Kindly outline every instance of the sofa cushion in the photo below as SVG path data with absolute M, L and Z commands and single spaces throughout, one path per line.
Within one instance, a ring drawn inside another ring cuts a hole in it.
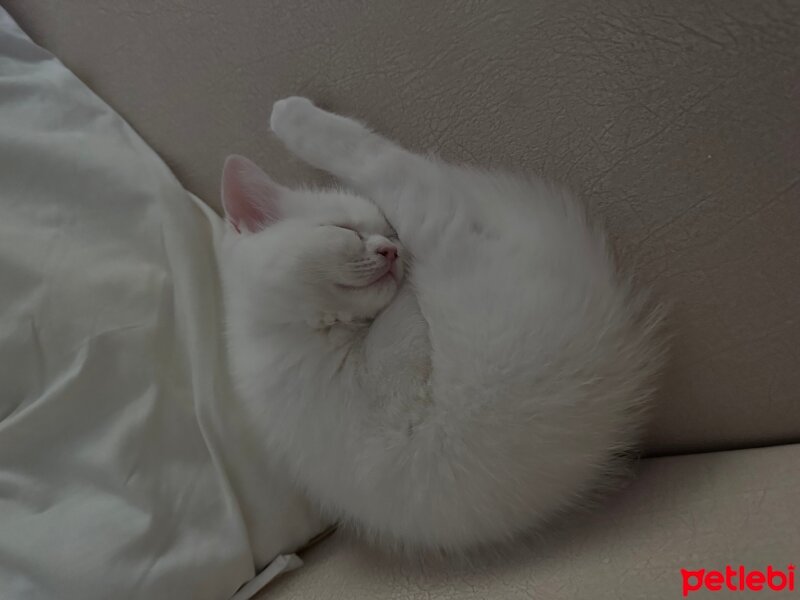
M 393 561 L 337 534 L 304 555 L 305 568 L 276 580 L 262 597 L 272 600 L 298 599 L 353 600 L 522 599 L 573 600 L 682 598 L 684 577 L 681 568 L 696 573 L 701 569 L 725 572 L 727 565 L 737 572 L 730 583 L 739 585 L 738 569 L 765 571 L 769 565 L 788 574 L 787 567 L 800 562 L 800 522 L 796 517 L 797 500 L 800 496 L 800 445 L 649 459 L 643 461 L 641 472 L 630 487 L 590 513 L 563 525 L 532 544 L 529 550 L 511 552 L 492 563 L 474 563 L 458 569 Z M 708 587 L 692 592 L 699 579 L 690 573 L 686 575 L 690 599 L 722 597 Z M 772 593 L 747 595 L 731 592 L 731 597 L 788 597 Z M 795 574 L 795 589 L 800 591 L 800 576 Z

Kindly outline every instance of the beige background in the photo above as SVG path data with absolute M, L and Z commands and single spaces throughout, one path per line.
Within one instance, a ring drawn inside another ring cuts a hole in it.
M 229 151 L 248 154 L 284 182 L 307 181 L 310 171 L 288 157 L 268 132 L 268 113 L 273 100 L 291 93 L 305 94 L 336 110 L 357 115 L 412 148 L 433 148 L 449 159 L 535 171 L 565 182 L 597 206 L 607 220 L 623 263 L 673 305 L 674 354 L 648 447 L 655 453 L 734 447 L 794 440 L 800 438 L 800 318 L 800 173 L 797 148 L 800 132 L 800 2 L 777 2 L 593 0 L 495 2 L 431 1 L 205 0 L 158 2 L 151 0 L 6 0 L 5 4 L 21 25 L 123 114 L 169 163 L 187 187 L 215 206 L 220 163 Z

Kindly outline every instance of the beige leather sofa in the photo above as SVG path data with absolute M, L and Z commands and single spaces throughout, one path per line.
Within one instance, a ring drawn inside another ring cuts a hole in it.
M 321 177 L 287 155 L 267 131 L 271 102 L 289 94 L 304 94 L 336 110 L 357 115 L 411 148 L 433 148 L 448 159 L 540 172 L 575 188 L 605 216 L 622 263 L 672 305 L 674 351 L 638 475 L 628 489 L 606 500 L 592 514 L 577 516 L 533 544 L 497 559 L 464 567 L 399 564 L 337 534 L 304 554 L 306 566 L 269 586 L 263 597 L 320 599 L 459 598 L 625 599 L 682 597 L 682 569 L 783 568 L 800 560 L 800 315 L 800 2 L 583 0 L 470 2 L 455 0 L 374 1 L 290 0 L 5 0 L 6 7 L 35 40 L 50 50 L 123 114 L 169 163 L 187 187 L 216 208 L 219 169 L 227 152 L 246 153 L 288 184 Z M 689 597 L 800 597 L 800 591 L 725 592 L 697 591 Z

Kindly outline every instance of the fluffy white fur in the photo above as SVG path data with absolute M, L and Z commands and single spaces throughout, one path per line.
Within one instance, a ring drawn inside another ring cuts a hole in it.
M 597 485 L 637 439 L 653 380 L 662 360 L 653 334 L 658 321 L 617 274 L 603 233 L 588 224 L 583 209 L 568 195 L 541 182 L 450 165 L 406 151 L 350 119 L 326 112 L 297 96 L 274 104 L 271 127 L 290 150 L 312 165 L 332 173 L 356 192 L 288 190 L 276 184 L 245 158 L 231 157 L 226 164 L 222 192 L 230 227 L 222 262 L 233 376 L 252 425 L 263 431 L 265 450 L 281 460 L 322 509 L 382 543 L 414 549 L 456 551 L 507 540 L 538 525 Z M 392 245 L 401 257 L 392 263 L 379 249 Z M 404 283 L 402 264 L 410 266 Z

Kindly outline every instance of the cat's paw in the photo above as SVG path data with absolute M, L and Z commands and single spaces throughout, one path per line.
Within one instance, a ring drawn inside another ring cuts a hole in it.
M 317 109 L 311 101 L 306 98 L 297 96 L 293 96 L 278 101 L 274 103 L 270 120 L 271 129 L 282 139 L 286 139 L 291 133 L 295 129 L 302 126 Z
M 311 317 L 306 320 L 307 324 L 313 329 L 326 329 L 331 327 L 338 321 L 336 313 L 321 313 L 312 317 Z
M 353 314 L 345 312 L 339 312 L 336 316 L 336 321 L 340 323 L 347 324 L 351 324 L 356 320 Z
M 322 312 L 305 320 L 312 329 L 321 330 L 331 329 L 334 325 L 341 325 L 347 328 L 359 327 L 370 322 L 372 320 L 364 317 L 358 317 L 351 313 L 347 312 Z

